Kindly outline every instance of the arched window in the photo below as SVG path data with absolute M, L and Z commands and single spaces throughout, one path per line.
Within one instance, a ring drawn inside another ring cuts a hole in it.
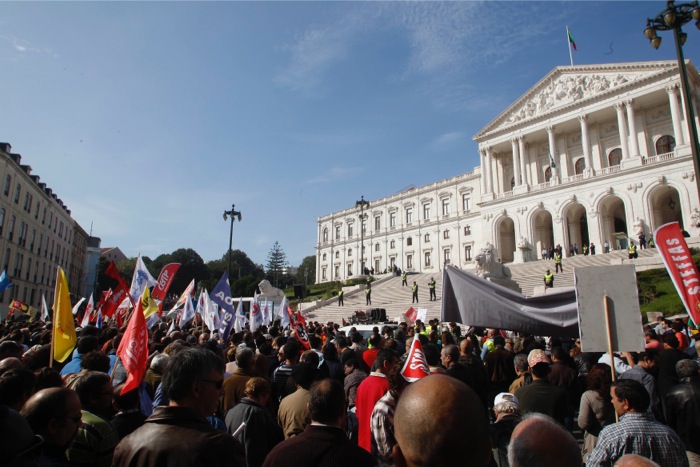
M 620 148 L 618 148 L 613 150 L 609 153 L 608 158 L 609 167 L 619 166 L 622 158 L 622 152 Z
M 657 140 L 656 145 L 656 155 L 669 153 L 673 151 L 676 145 L 674 137 L 669 135 L 665 135 Z
M 585 167 L 585 165 L 584 158 L 580 158 L 575 162 L 574 167 L 576 176 L 577 175 L 582 174 Z
M 328 228 L 324 228 L 323 233 L 323 241 L 326 242 L 328 241 Z
M 552 176 L 552 172 L 551 167 L 547 167 L 544 173 L 545 181 L 548 182 L 550 181 Z

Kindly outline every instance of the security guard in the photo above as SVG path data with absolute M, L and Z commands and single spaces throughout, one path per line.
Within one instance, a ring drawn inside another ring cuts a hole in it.
M 338 293 L 338 305 L 340 306 L 344 306 L 344 300 L 343 302 L 344 292 L 341 288 Z
M 371 295 L 372 291 L 371 287 L 371 283 L 368 283 L 365 290 L 366 296 L 366 305 L 371 305 Z
M 403 272 L 402 273 L 402 286 L 407 286 L 407 275 L 405 271 Z
M 559 253 L 556 253 L 554 258 L 555 260 L 555 273 L 562 272 L 563 272 L 562 259 L 562 257 L 561 252 L 557 252 Z
M 638 257 L 637 248 L 633 241 L 630 241 L 630 244 L 628 248 L 628 259 L 635 259 Z
M 414 281 L 412 287 L 412 303 L 417 303 L 419 302 L 418 297 L 418 286 L 416 282 L 417 281 Z
M 544 283 L 546 288 L 553 288 L 554 276 L 550 271 L 549 268 L 544 276 Z
M 428 283 L 430 295 L 430 301 L 435 301 L 436 299 L 436 281 L 431 276 L 431 279 L 429 283 Z

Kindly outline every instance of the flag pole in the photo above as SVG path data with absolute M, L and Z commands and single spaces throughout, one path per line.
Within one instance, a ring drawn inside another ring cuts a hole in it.
M 568 29 L 568 25 L 567 24 L 566 29 L 567 41 L 569 54 L 570 56 L 570 63 L 573 68 L 574 63 L 573 62 L 573 57 L 572 53 L 571 46 L 570 34 Z
M 50 355 L 49 368 L 53 367 L 54 354 L 56 334 L 56 302 L 55 304 L 56 298 L 56 291 L 54 291 L 54 301 L 52 321 L 52 335 L 50 351 Z M 60 275 L 59 274 L 60 267 L 57 267 L 57 272 L 56 284 L 58 284 Z

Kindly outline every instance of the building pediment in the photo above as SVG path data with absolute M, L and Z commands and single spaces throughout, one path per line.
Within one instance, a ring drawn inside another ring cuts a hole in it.
M 477 142 L 481 142 L 493 134 L 516 128 L 529 122 L 553 115 L 558 111 L 575 106 L 585 106 L 587 102 L 606 94 L 619 94 L 624 87 L 631 87 L 654 78 L 666 76 L 677 69 L 677 61 L 658 61 L 599 65 L 569 66 L 557 67 L 547 75 L 472 138 Z

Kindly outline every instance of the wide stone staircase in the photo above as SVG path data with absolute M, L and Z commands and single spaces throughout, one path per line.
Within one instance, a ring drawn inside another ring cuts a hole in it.
M 308 319 L 322 323 L 330 321 L 341 324 L 343 319 L 348 320 L 357 311 L 372 308 L 386 308 L 387 321 L 397 320 L 412 306 L 416 309 L 427 308 L 426 319 L 439 318 L 441 312 L 442 272 L 435 274 L 421 273 L 408 275 L 408 286 L 401 286 L 402 278 L 389 275 L 377 276 L 372 285 L 372 306 L 367 305 L 363 287 L 345 291 L 344 306 L 338 306 L 336 298 L 308 309 L 305 313 Z M 664 267 L 656 249 L 638 250 L 639 259 L 629 260 L 626 250 L 594 255 L 578 255 L 561 260 L 565 271 L 555 274 L 555 288 L 574 286 L 574 267 L 607 266 L 614 264 L 635 264 L 637 270 Z M 549 268 L 553 273 L 555 269 L 554 260 L 539 260 L 518 264 L 505 264 L 510 270 L 514 281 L 518 283 L 524 296 L 533 296 L 537 287 L 543 286 L 543 278 L 545 271 Z M 428 281 L 435 278 L 437 301 L 429 301 Z M 411 287 L 415 280 L 419 288 L 419 304 L 412 304 Z

